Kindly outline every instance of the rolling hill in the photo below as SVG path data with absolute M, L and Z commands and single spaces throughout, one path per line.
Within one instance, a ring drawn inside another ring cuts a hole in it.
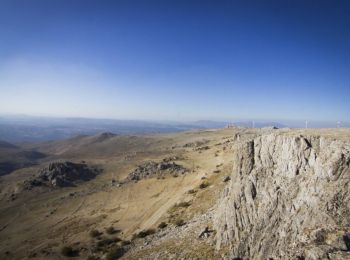
M 27 160 L 34 164 L 24 165 L 0 177 L 0 253 L 3 258 L 61 259 L 67 256 L 83 259 L 188 259 L 279 258 L 296 256 L 314 259 L 325 257 L 332 259 L 345 259 L 350 255 L 348 244 L 349 180 L 350 132 L 346 129 L 264 129 L 229 128 L 165 134 L 133 135 L 119 135 L 104 133 L 91 136 L 84 135 L 65 140 L 15 146 L 4 142 L 1 154 L 15 161 Z M 74 185 L 55 185 L 68 180 Z M 253 244 L 255 240 L 260 242 L 264 250 Z M 295 235 L 280 237 L 289 232 Z M 91 174 L 90 169 L 99 169 Z M 303 225 L 302 218 L 308 219 Z M 273 236 L 280 234 L 279 239 Z

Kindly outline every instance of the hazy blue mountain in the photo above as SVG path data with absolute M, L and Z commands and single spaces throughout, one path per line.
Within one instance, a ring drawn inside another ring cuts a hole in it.
M 191 122 L 161 121 L 126 120 L 106 119 L 72 118 L 35 117 L 30 116 L 2 116 L 0 119 L 0 139 L 11 143 L 32 142 L 67 139 L 79 135 L 93 135 L 98 133 L 107 132 L 118 134 L 135 134 L 158 133 L 163 133 L 184 131 L 194 129 L 221 128 L 225 127 L 229 124 L 242 127 L 252 127 L 254 122 L 250 120 L 232 121 L 223 121 L 203 120 Z M 254 127 L 262 127 L 275 126 L 279 128 L 286 127 L 305 127 L 305 121 L 292 121 L 282 122 L 255 120 Z M 325 122 L 309 121 L 309 127 L 337 127 L 336 122 Z M 349 123 L 341 122 L 340 127 L 349 127 Z
M 4 117 L 0 118 L 0 139 L 11 143 L 26 142 L 32 142 L 52 140 L 59 140 L 68 138 L 79 135 L 91 135 L 103 132 L 111 132 L 117 134 L 134 134 L 157 133 L 175 132 L 193 129 L 204 128 L 209 128 L 206 126 L 202 126 L 199 124 L 189 124 L 174 122 L 155 122 L 149 121 L 127 120 L 99 119 L 71 118 L 58 118 L 36 117 L 30 117 L 26 116 L 22 117 Z

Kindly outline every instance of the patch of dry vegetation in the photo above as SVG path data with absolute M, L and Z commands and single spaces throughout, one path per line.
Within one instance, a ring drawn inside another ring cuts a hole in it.
M 72 257 L 77 255 L 77 251 L 76 251 L 70 246 L 63 246 L 61 249 L 61 254 L 64 256 L 68 257 Z
M 113 260 L 121 258 L 124 254 L 125 252 L 124 248 L 119 246 L 116 246 L 112 248 L 107 254 L 105 259 L 108 260 Z
M 90 237 L 95 238 L 100 237 L 98 236 L 102 235 L 102 233 L 95 229 L 93 231 L 92 229 L 89 233 Z
M 221 259 L 220 255 L 216 252 L 214 247 L 206 243 L 200 243 L 190 238 L 186 238 L 179 240 L 177 239 L 176 241 L 172 240 L 167 241 L 158 245 L 153 245 L 152 248 L 146 248 L 127 256 L 128 259 L 132 260 L 141 259 L 149 255 L 159 255 L 158 259 Z M 163 253 L 166 252 L 166 254 Z
M 133 239 L 140 238 L 145 238 L 147 236 L 154 234 L 156 232 L 155 229 L 146 229 L 144 230 L 143 230 L 138 233 L 133 235 Z
M 163 228 L 167 227 L 167 223 L 163 222 L 161 222 L 158 226 L 159 229 L 165 229 Z
M 210 187 L 210 183 L 207 181 L 203 181 L 199 186 L 200 189 L 204 189 L 208 187 L 209 185 Z

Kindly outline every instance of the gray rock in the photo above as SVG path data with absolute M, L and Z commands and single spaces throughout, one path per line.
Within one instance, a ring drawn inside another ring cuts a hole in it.
M 181 165 L 178 164 L 174 162 L 164 161 L 158 163 L 153 161 L 150 161 L 138 166 L 137 167 L 133 172 L 129 173 L 128 177 L 127 178 L 128 181 L 135 181 L 147 178 L 164 176 L 166 174 L 173 174 L 171 175 L 179 174 L 183 174 L 187 172 L 187 169 Z
M 230 249 L 231 257 L 239 257 L 245 259 L 290 259 L 303 258 L 310 259 L 335 258 L 349 250 L 349 240 L 346 231 L 350 225 L 350 141 L 333 140 L 322 137 L 312 137 L 294 136 L 278 132 L 274 132 L 253 138 L 249 140 L 236 141 L 233 148 L 234 154 L 234 167 L 231 176 L 232 181 L 225 189 L 218 204 L 214 221 L 214 227 L 217 232 L 217 249 L 225 247 Z
M 54 162 L 49 164 L 48 167 L 44 168 L 39 171 L 39 175 L 33 179 L 26 181 L 25 184 L 28 188 L 39 186 L 44 186 L 61 187 L 74 186 L 78 182 L 83 181 L 87 181 L 93 179 L 100 171 L 99 169 L 91 167 L 84 163 L 75 163 L 66 161 L 64 162 Z

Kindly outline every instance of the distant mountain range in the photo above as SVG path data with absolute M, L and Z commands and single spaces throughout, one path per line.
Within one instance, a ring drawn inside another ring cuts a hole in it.
M 136 134 L 159 133 L 164 133 L 184 131 L 194 129 L 222 128 L 230 124 L 242 127 L 253 127 L 253 122 L 248 120 L 236 122 L 203 120 L 192 122 L 158 121 L 126 120 L 106 119 L 70 118 L 33 117 L 31 116 L 2 116 L 0 119 L 0 140 L 13 143 L 46 141 L 51 140 L 60 140 L 70 138 L 79 135 L 91 135 L 104 132 L 109 132 L 117 134 Z M 292 122 L 285 124 L 277 122 L 261 121 L 254 121 L 254 127 L 260 127 L 275 126 L 279 128 L 286 127 L 303 127 L 305 122 Z M 310 127 L 333 127 L 337 126 L 333 123 L 326 126 L 321 124 L 312 126 L 314 125 L 309 124 Z

